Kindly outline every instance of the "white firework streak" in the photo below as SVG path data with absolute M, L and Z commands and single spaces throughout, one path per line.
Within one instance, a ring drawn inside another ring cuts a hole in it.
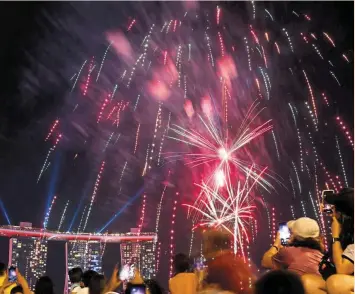
M 252 129 L 251 124 L 265 108 L 263 108 L 255 114 L 254 110 L 259 106 L 259 102 L 253 104 L 247 113 L 235 137 L 234 142 L 228 144 L 223 136 L 209 117 L 206 122 L 200 115 L 199 117 L 208 136 L 205 136 L 195 130 L 187 130 L 182 127 L 174 124 L 170 129 L 178 135 L 178 137 L 168 137 L 170 138 L 198 148 L 207 151 L 207 153 L 197 153 L 181 152 L 166 157 L 168 158 L 179 159 L 183 158 L 187 159 L 187 164 L 193 168 L 202 164 L 207 164 L 213 162 L 218 162 L 217 166 L 206 183 L 209 184 L 217 172 L 221 170 L 226 174 L 230 172 L 230 163 L 245 174 L 249 173 L 254 180 L 258 177 L 258 173 L 264 168 L 253 163 L 254 169 L 250 171 L 249 167 L 251 163 L 237 157 L 239 151 L 252 141 L 273 128 L 271 119 Z M 257 183 L 269 192 L 274 187 L 267 179 L 263 178 Z M 277 181 L 271 174 L 265 174 Z
M 244 239 L 249 243 L 249 238 L 247 232 L 247 228 L 249 221 L 253 216 L 252 214 L 255 208 L 252 204 L 254 202 L 254 198 L 251 193 L 254 187 L 262 177 L 263 173 L 265 172 L 266 168 L 258 174 L 256 180 L 252 176 L 253 166 L 249 170 L 245 182 L 238 181 L 235 188 L 232 185 L 229 177 L 226 181 L 226 189 L 224 194 L 219 190 L 213 189 L 206 184 L 198 185 L 201 189 L 200 195 L 196 200 L 194 204 L 195 205 L 183 204 L 195 212 L 195 218 L 198 222 L 198 226 L 206 226 L 218 228 L 222 228 L 229 232 L 233 237 L 234 241 L 234 251 L 237 252 L 238 245 L 242 249 Z

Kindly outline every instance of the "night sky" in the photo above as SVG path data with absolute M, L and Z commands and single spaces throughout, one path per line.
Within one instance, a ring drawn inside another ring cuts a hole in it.
M 122 146 L 111 152 L 110 157 L 99 152 L 109 134 L 106 129 L 97 126 L 96 121 L 98 105 L 92 97 L 101 98 L 108 90 L 91 86 L 90 98 L 83 103 L 80 111 L 73 114 L 76 99 L 70 91 L 72 84 L 71 77 L 85 60 L 94 55 L 99 63 L 107 45 L 104 33 L 126 25 L 131 15 L 148 23 L 153 21 L 160 10 L 174 14 L 165 4 L 153 2 L 143 8 L 136 3 L 115 2 L 1 2 L 0 9 L 1 46 L 0 50 L 1 74 L 0 141 L 0 196 L 12 224 L 17 224 L 21 221 L 28 221 L 41 228 L 50 197 L 57 195 L 58 199 L 53 208 L 48 228 L 55 229 L 60 219 L 65 203 L 71 200 L 63 229 L 76 229 L 83 209 L 89 202 L 100 164 L 104 160 L 108 161 L 88 226 L 88 231 L 98 230 L 144 185 L 149 198 L 143 227 L 143 231 L 154 231 L 155 225 L 156 207 L 169 169 L 174 171 L 170 180 L 182 194 L 190 192 L 193 186 L 186 179 L 193 177 L 192 172 L 180 162 L 153 169 L 149 175 L 142 178 L 142 163 L 144 164 L 146 146 L 151 141 L 151 126 L 154 122 L 157 108 L 145 100 L 147 108 L 138 115 L 126 116 L 121 133 Z M 339 88 L 317 63 L 317 55 L 302 55 L 302 62 L 313 66 L 313 70 L 317 70 L 315 84 L 327 86 L 327 90 L 332 100 L 332 109 L 324 111 L 322 119 L 332 118 L 339 113 L 352 132 L 353 128 L 353 36 L 354 2 L 268 2 L 262 5 L 256 2 L 257 12 L 267 8 L 275 17 L 275 27 L 281 23 L 291 31 L 306 29 L 310 31 L 327 32 L 336 39 L 338 53 L 347 53 L 351 64 L 337 64 L 334 69 L 343 86 Z M 320 148 L 320 156 L 334 174 L 342 175 L 334 145 L 330 146 L 335 134 L 341 138 L 341 134 L 334 125 L 320 130 L 319 142 L 325 142 Z M 56 151 L 52 154 L 50 166 L 37 184 L 37 178 L 45 157 L 52 143 L 43 141 L 56 118 L 62 119 L 61 131 L 64 137 Z M 141 200 L 137 199 L 107 228 L 111 231 L 124 232 L 137 225 L 141 207 Z M 54 277 L 56 285 L 61 285 L 63 272 L 62 255 L 63 244 L 50 244 L 48 274 Z M 176 251 L 188 251 L 191 223 L 186 220 L 186 209 L 180 208 L 177 214 L 177 236 Z M 277 195 L 271 195 L 268 201 L 276 206 L 279 213 L 278 220 L 282 221 L 290 216 L 289 205 L 293 201 L 290 188 L 279 187 Z M 278 90 L 274 109 L 278 108 L 277 101 L 291 97 L 292 101 L 301 101 L 300 94 L 292 90 L 283 78 L 275 73 L 273 85 Z M 160 237 L 163 243 L 168 240 L 168 230 L 175 190 L 168 190 L 162 211 L 163 228 Z M 292 127 L 292 117 L 287 113 L 288 121 L 279 133 L 279 140 L 284 140 L 283 162 L 290 162 L 297 152 L 293 150 L 294 143 L 288 142 L 287 129 Z M 240 15 L 243 23 L 249 19 L 250 7 L 242 2 L 221 4 L 222 9 L 228 10 L 230 14 Z M 353 186 L 353 150 L 343 145 L 342 149 L 349 185 Z M 137 120 L 142 122 L 141 144 L 135 157 L 128 147 L 137 127 L 133 126 Z M 104 259 L 105 272 L 109 272 L 118 256 L 118 246 L 108 246 Z M 291 17 L 292 10 L 309 14 L 313 19 L 307 26 Z M 286 169 L 275 159 L 275 155 L 269 155 L 268 162 L 277 173 L 283 175 Z M 256 263 L 265 249 L 265 245 L 251 249 Z M 301 67 L 299 60 L 290 57 L 286 60 L 295 70 Z M 262 243 L 269 233 L 261 230 L 256 243 Z M 124 180 L 120 180 L 122 169 L 126 161 L 129 161 Z M 131 38 L 140 40 L 143 34 L 138 28 Z M 285 61 L 273 62 L 273 67 L 288 67 Z M 108 84 L 112 83 L 108 67 L 104 77 Z M 8 224 L 2 213 L 0 219 L 2 224 Z M 287 111 L 280 108 L 278 113 L 282 116 Z M 259 29 L 265 25 L 261 22 L 254 26 Z M 165 285 L 166 276 L 158 276 Z M 292 85 L 297 89 L 306 87 L 302 85 Z M 233 21 L 229 17 L 228 23 L 231 28 Z M 324 91 L 325 89 L 315 87 L 315 91 Z M 166 261 L 161 270 L 168 269 Z M 327 51 L 321 46 L 321 50 L 326 55 Z M 302 129 L 302 137 L 307 135 Z M 173 146 L 168 142 L 166 148 Z M 168 260 L 168 254 L 162 257 Z M 207 3 L 210 8 L 214 3 Z M 302 46 L 295 49 L 302 51 Z M 77 216 L 71 224 L 77 211 Z M 334 50 L 330 55 L 335 56 Z

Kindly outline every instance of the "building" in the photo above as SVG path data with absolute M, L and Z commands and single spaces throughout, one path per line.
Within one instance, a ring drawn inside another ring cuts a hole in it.
M 98 241 L 78 241 L 72 240 L 68 242 L 68 269 L 76 267 L 80 267 L 84 270 L 90 269 L 96 271 L 100 273 L 102 272 L 102 244 Z
M 15 237 L 10 239 L 10 244 L 11 264 L 17 267 L 24 276 L 28 282 L 31 289 L 33 290 L 36 282 L 38 278 L 46 274 L 47 252 L 47 239 L 38 238 L 34 237 L 27 238 L 21 237 Z
M 144 279 L 151 279 L 155 277 L 156 273 L 156 265 L 155 246 L 155 242 L 153 241 L 148 241 L 141 243 L 141 273 Z
M 144 279 L 149 279 L 154 278 L 156 273 L 155 264 L 155 240 L 151 241 L 147 241 L 137 242 L 131 241 L 127 242 L 123 242 L 120 244 L 121 258 L 121 265 L 133 263 L 136 265 Z
M 67 261 L 65 275 L 65 292 L 67 292 L 68 286 L 68 269 L 79 266 L 85 270 L 92 269 L 98 272 L 102 272 L 102 257 L 107 243 L 125 243 L 121 248 L 121 253 L 128 251 L 130 256 L 122 254 L 121 256 L 125 256 L 125 260 L 132 261 L 132 256 L 131 252 L 135 252 L 136 259 L 133 260 L 139 264 L 139 268 L 147 268 L 150 270 L 144 272 L 144 277 L 150 277 L 155 272 L 155 268 L 149 265 L 154 255 L 154 247 L 157 237 L 155 233 L 144 233 L 136 232 L 107 234 L 95 233 L 82 233 L 51 231 L 43 228 L 33 228 L 31 223 L 21 223 L 20 227 L 10 225 L 0 226 L 0 236 L 10 238 L 9 263 L 19 268 L 20 272 L 24 274 L 32 290 L 33 289 L 37 279 L 46 273 L 47 253 L 47 241 L 66 241 L 65 252 Z M 143 260 L 142 256 L 143 252 L 147 253 Z

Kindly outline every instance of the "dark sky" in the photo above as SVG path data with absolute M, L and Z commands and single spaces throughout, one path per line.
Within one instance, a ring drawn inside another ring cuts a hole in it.
M 40 182 L 36 185 L 37 176 L 49 147 L 44 139 L 52 122 L 59 117 L 71 118 L 67 110 L 70 69 L 78 65 L 89 55 L 102 55 L 104 39 L 99 34 L 115 27 L 120 19 L 129 16 L 132 4 L 108 2 L 93 3 L 77 2 L 74 6 L 69 2 L 0 2 L 0 13 L 1 46 L 0 51 L 1 78 L 0 97 L 1 101 L 0 114 L 0 196 L 14 225 L 20 221 L 31 221 L 36 226 L 41 226 L 48 195 L 52 193 L 65 196 L 59 198 L 53 213 L 54 224 L 60 217 L 61 211 L 68 198 L 74 203 L 68 210 L 71 219 L 80 203 L 90 197 L 98 166 L 103 158 L 95 157 L 82 145 L 70 142 L 78 134 L 70 134 L 70 124 L 64 126 L 69 138 L 58 151 L 51 163 L 54 170 L 58 170 L 57 176 L 53 173 L 47 173 Z M 353 25 L 354 13 L 353 2 L 268 2 L 264 4 L 278 21 L 291 30 L 301 27 L 302 23 L 296 23 L 290 17 L 291 10 L 310 14 L 313 21 L 309 30 L 329 32 L 353 61 Z M 339 66 L 335 71 L 344 85 L 340 90 L 333 90 L 336 102 L 330 116 L 340 113 L 353 130 L 353 70 Z M 116 210 L 115 206 L 122 206 L 128 198 L 123 198 L 119 201 L 111 198 L 111 179 L 103 177 L 101 197 L 105 199 L 99 209 L 93 211 L 94 223 L 89 224 L 91 229 L 99 229 Z M 136 225 L 140 201 L 114 225 L 114 229 L 124 231 Z M 144 183 L 139 177 L 140 169 L 132 167 L 129 171 L 131 189 L 126 194 L 133 193 Z M 222 5 L 232 13 L 250 13 L 250 7 L 245 8 L 245 3 L 237 2 L 229 2 Z M 349 179 L 352 183 L 353 156 L 350 151 L 346 164 Z M 165 177 L 157 170 L 153 175 L 150 183 L 162 181 Z M 116 21 L 111 15 L 104 21 L 107 11 L 112 8 L 119 10 Z M 147 216 L 147 229 L 153 229 L 154 213 Z M 164 208 L 164 215 L 169 216 L 172 202 L 167 202 Z M 116 175 L 122 171 L 113 168 L 106 173 Z M 187 235 L 190 229 L 184 226 L 179 234 Z M 186 252 L 187 244 L 179 244 L 179 249 Z M 184 213 L 180 212 L 180 223 L 185 222 Z M 101 131 L 90 126 L 91 133 Z M 72 159 L 76 154 L 80 155 L 74 164 Z M 261 251 L 256 250 L 255 256 L 259 256 Z M 256 27 L 262 27 L 264 23 L 258 23 Z M 318 79 L 325 79 L 321 73 Z M 58 274 L 54 269 L 49 271 Z M 146 14 L 140 10 L 141 16 Z M 67 228 L 70 222 L 65 222 Z

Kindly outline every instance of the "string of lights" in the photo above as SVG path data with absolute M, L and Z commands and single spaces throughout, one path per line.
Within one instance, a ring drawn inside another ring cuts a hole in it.
M 169 274 L 169 278 L 171 278 L 173 273 L 173 259 L 175 248 L 175 243 L 174 234 L 176 214 L 177 200 L 173 200 L 173 205 L 171 221 L 170 239 L 170 243 L 169 247 L 170 257 Z M 177 193 L 176 191 L 176 197 L 180 196 L 179 195 L 178 191 Z

